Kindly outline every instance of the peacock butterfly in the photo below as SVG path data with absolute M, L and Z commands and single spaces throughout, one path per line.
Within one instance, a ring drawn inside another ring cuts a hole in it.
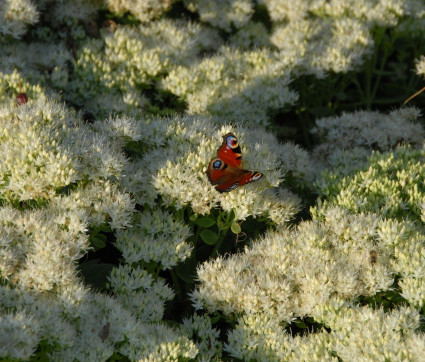
M 206 173 L 212 185 L 217 185 L 215 188 L 219 193 L 231 191 L 238 187 L 248 183 L 258 181 L 263 175 L 261 172 L 245 170 L 242 167 L 242 155 L 240 146 L 236 137 L 233 133 L 228 133 L 223 136 L 223 142 L 217 152 L 217 157 L 213 158 L 210 162 Z

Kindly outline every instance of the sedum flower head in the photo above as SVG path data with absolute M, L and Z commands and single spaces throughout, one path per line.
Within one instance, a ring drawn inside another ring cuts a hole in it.
M 148 0 L 107 0 L 107 4 L 110 11 L 118 13 L 122 13 L 129 12 L 142 22 L 148 22 L 152 20 L 161 16 L 165 12 L 169 10 L 174 0 L 158 0 L 154 1 Z
M 197 360 L 204 361 L 220 361 L 222 356 L 222 350 L 223 346 L 221 342 L 219 341 L 220 331 L 212 327 L 211 320 L 208 316 L 199 315 L 195 313 L 191 316 L 184 319 L 182 329 L 191 339 L 196 341 L 196 345 L 199 351 L 197 356 Z
M 224 348 L 231 356 L 243 360 L 274 361 L 304 361 L 308 360 L 317 361 L 323 360 L 332 361 L 337 359 L 333 354 L 331 347 L 331 339 L 329 333 L 325 332 L 311 333 L 304 336 L 298 336 L 294 337 L 290 334 L 274 319 L 269 316 L 261 314 L 251 314 L 253 315 L 243 316 L 238 318 L 236 327 L 228 333 L 228 341 Z
M 180 221 L 174 219 L 172 215 L 166 212 L 158 210 L 140 212 L 133 215 L 133 227 L 117 232 L 116 246 L 121 252 L 126 263 L 130 264 L 142 262 L 146 263 L 155 262 L 164 269 L 169 269 L 178 263 L 183 261 L 191 254 L 192 246 L 185 241 L 189 237 L 190 233 L 189 227 Z
M 153 276 L 143 269 L 138 267 L 133 268 L 129 264 L 113 268 L 108 278 L 110 288 L 114 293 L 121 304 L 143 322 L 158 322 L 163 318 L 164 308 L 164 302 L 174 299 L 174 294 L 161 278 L 154 280 Z
M 48 22 L 54 26 L 59 26 L 64 23 L 67 24 L 73 23 L 77 20 L 88 20 L 94 17 L 96 13 L 104 8 L 104 0 L 59 0 L 52 2 L 48 0 L 38 0 L 40 4 L 40 7 L 44 12 Z
M 281 57 L 294 66 L 297 73 L 302 73 L 313 74 L 321 78 L 323 77 L 325 72 L 331 71 L 337 73 L 345 73 L 351 70 L 357 69 L 363 62 L 366 55 L 368 55 L 373 44 L 372 38 L 366 26 L 359 20 L 351 18 L 324 19 L 320 18 L 314 19 L 307 18 L 276 26 L 271 37 L 271 41 L 280 51 Z
M 374 360 L 382 358 L 390 360 L 411 360 L 425 351 L 423 343 L 425 339 L 423 334 L 417 334 L 419 323 L 419 314 L 417 310 L 407 307 L 403 307 L 387 312 L 382 309 L 373 309 L 369 307 L 349 306 L 341 306 L 336 309 L 329 308 L 326 317 L 326 323 L 331 330 L 330 334 L 331 340 L 331 347 L 340 359 L 345 360 Z M 422 341 L 422 345 L 417 345 L 418 341 Z
M 415 145 L 420 145 L 425 135 L 424 129 L 417 121 L 421 114 L 420 110 L 415 107 L 405 107 L 391 111 L 387 114 L 374 111 L 358 111 L 351 113 L 344 113 L 340 116 L 334 117 L 327 117 L 316 120 L 316 127 L 311 131 L 323 139 L 322 143 L 317 146 L 313 152 L 313 156 L 322 167 L 329 166 L 340 169 L 345 168 L 345 174 L 359 166 L 359 162 L 363 164 L 372 149 L 386 151 L 392 149 L 401 143 L 409 143 Z
M 214 1 L 202 0 L 184 0 L 185 5 L 190 11 L 198 13 L 201 21 L 208 23 L 217 28 L 230 32 L 233 27 L 238 29 L 249 21 L 254 11 L 254 5 L 252 0 L 218 0 Z
M 230 36 L 229 41 L 230 45 L 235 48 L 248 50 L 254 48 L 266 47 L 271 45 L 270 41 L 270 37 L 265 25 L 261 22 L 250 21 L 240 28 L 234 34 Z
M 39 335 L 40 329 L 37 322 L 33 321 L 31 316 L 23 312 L 19 312 L 14 314 L 0 314 L 0 357 L 7 359 L 18 360 L 28 360 L 35 350 L 40 340 L 40 336 Z
M 3 105 L 0 109 L 0 153 L 2 160 L 0 167 L 0 173 L 3 177 L 0 181 L 0 189 L 21 200 L 25 200 L 42 198 L 49 199 L 53 198 L 57 189 L 71 184 L 86 178 L 93 180 L 115 176 L 119 177 L 125 163 L 126 159 L 118 145 L 112 143 L 104 134 L 94 131 L 87 125 L 82 123 L 74 114 L 55 102 L 41 98 L 35 101 L 31 101 L 19 107 L 12 105 Z
M 319 192 L 327 196 L 326 202 L 330 204 L 337 204 L 354 212 L 371 211 L 390 217 L 396 217 L 400 219 L 407 217 L 420 222 L 422 215 L 423 193 L 421 189 L 424 169 L 423 159 L 425 150 L 412 148 L 407 146 L 400 146 L 392 152 L 383 153 L 375 152 L 369 157 L 367 163 L 349 173 L 343 173 L 338 169 L 323 173 L 322 178 L 318 183 Z
M 20 212 L 14 210 L 6 206 L 0 209 L 0 216 L 8 214 L 11 216 L 0 219 L 0 225 L 2 246 L 0 251 L 1 259 L 0 271 L 2 276 L 8 279 L 12 284 L 30 289 L 49 291 L 59 291 L 77 282 L 77 277 L 74 263 L 79 259 L 88 248 L 88 238 L 85 233 L 86 229 L 85 220 L 78 213 L 62 211 L 58 212 L 51 210 L 39 210 Z
M 162 19 L 146 25 L 134 26 L 118 26 L 113 33 L 102 33 L 100 39 L 91 39 L 86 41 L 79 50 L 74 71 L 74 78 L 70 85 L 69 100 L 75 102 L 91 112 L 104 115 L 114 112 L 140 114 L 140 107 L 148 106 L 148 100 L 140 89 L 152 87 L 156 79 L 161 77 L 174 65 L 189 65 L 203 51 L 216 49 L 219 40 L 218 36 L 213 30 L 204 28 L 198 24 L 181 20 Z
M 393 284 L 393 271 L 390 263 L 391 247 L 383 235 L 378 236 L 380 218 L 370 214 L 351 215 L 340 208 L 332 208 L 327 211 L 322 220 L 301 223 L 296 230 L 290 231 L 284 228 L 278 231 L 270 232 L 247 248 L 244 253 L 226 258 L 219 258 L 200 265 L 197 269 L 199 284 L 191 296 L 196 308 L 205 308 L 211 312 L 219 310 L 225 314 L 242 313 L 249 315 L 256 313 L 266 314 L 279 321 L 289 322 L 296 317 L 302 317 L 309 314 L 316 305 L 327 301 L 334 295 L 350 302 L 361 295 L 372 295 L 379 291 L 388 289 Z M 376 250 L 379 256 L 375 264 L 370 262 L 370 250 Z
M 180 208 L 190 205 L 196 213 L 206 214 L 213 208 L 219 205 L 226 211 L 235 211 L 237 219 L 243 219 L 251 215 L 272 215 L 275 222 L 282 223 L 288 221 L 299 209 L 299 202 L 294 195 L 280 188 L 276 189 L 283 180 L 282 165 L 288 166 L 288 171 L 293 170 L 301 175 L 305 170 L 301 166 L 308 164 L 307 153 L 291 145 L 281 146 L 273 135 L 259 129 L 254 130 L 224 126 L 217 130 L 203 118 L 189 118 L 175 117 L 171 119 L 155 119 L 147 125 L 143 140 L 150 147 L 141 160 L 129 165 L 126 171 L 127 177 L 122 179 L 122 185 L 128 191 L 133 193 L 138 202 L 152 205 L 159 194 L 165 204 Z M 210 160 L 215 157 L 222 142 L 222 136 L 232 130 L 238 138 L 242 148 L 244 168 L 265 173 L 260 181 L 239 188 L 232 192 L 220 194 L 211 185 L 205 173 Z M 291 150 L 293 155 L 298 155 L 303 161 L 286 163 L 284 150 Z
M 10 35 L 18 39 L 25 34 L 27 26 L 37 23 L 40 15 L 36 5 L 30 0 L 3 0 L 0 4 L 0 34 Z
M 205 58 L 197 63 L 190 66 L 178 66 L 171 69 L 169 73 L 162 81 L 163 88 L 184 99 L 187 103 L 189 114 L 202 114 L 206 113 L 212 115 L 217 123 L 230 122 L 238 123 L 242 120 L 250 125 L 267 124 L 270 111 L 276 111 L 287 105 L 293 105 L 297 99 L 297 94 L 288 88 L 290 81 L 290 71 L 285 63 L 280 58 L 277 53 L 264 49 L 245 51 L 224 46 L 217 54 Z

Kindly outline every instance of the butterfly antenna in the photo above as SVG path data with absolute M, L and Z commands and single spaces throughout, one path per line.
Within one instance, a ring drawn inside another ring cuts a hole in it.
M 404 101 L 403 105 L 407 104 L 409 101 L 424 91 L 425 91 L 425 87 L 424 87 L 411 96 L 406 100 Z

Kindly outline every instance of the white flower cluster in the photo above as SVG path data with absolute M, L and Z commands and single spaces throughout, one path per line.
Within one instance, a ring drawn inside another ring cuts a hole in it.
M 17 205 L 16 199 L 22 211 L 7 205 L 0 208 L 0 271 L 3 281 L 0 291 L 0 337 L 8 345 L 0 347 L 1 357 L 29 359 L 39 345 L 45 345 L 53 360 L 106 360 L 117 352 L 132 360 L 155 360 L 193 358 L 199 353 L 194 343 L 184 336 L 186 332 L 168 327 L 160 323 L 163 316 L 165 301 L 172 299 L 174 294 L 161 278 L 157 278 L 140 268 L 123 265 L 112 270 L 108 281 L 114 297 L 91 292 L 82 284 L 81 277 L 77 272 L 77 264 L 90 247 L 86 228 L 108 223 L 119 239 L 122 229 L 133 225 L 150 240 L 145 245 L 148 262 L 153 260 L 169 267 L 186 258 L 192 249 L 184 242 L 189 233 L 188 227 L 172 219 L 169 214 L 158 211 L 134 214 L 134 203 L 130 196 L 120 190 L 117 183 L 127 162 L 121 148 L 128 142 L 141 139 L 140 128 L 133 118 L 111 118 L 103 123 L 97 121 L 90 126 L 81 122 L 76 115 L 55 103 L 41 98 L 20 106 L 6 105 L 0 109 L 1 132 L 0 152 L 4 160 L 2 164 L 2 202 Z M 162 244 L 162 255 L 153 247 L 158 238 Z M 150 232 L 155 224 L 155 234 Z
M 86 21 L 95 16 L 98 11 L 105 8 L 104 0 L 52 0 L 37 0 L 37 5 L 39 9 L 43 14 L 47 22 L 51 24 L 55 27 L 64 23 L 74 23 L 78 20 L 82 20 Z
M 422 360 L 425 350 L 425 335 L 419 332 L 419 320 L 420 316 L 418 310 L 408 307 L 403 307 L 387 312 L 382 309 L 375 309 L 347 304 L 344 305 L 340 302 L 334 301 L 330 304 L 317 307 L 317 320 L 326 320 L 326 325 L 331 328 L 331 346 L 341 360 L 376 360 L 384 358 L 388 360 Z
M 302 0 L 294 3 L 289 0 L 261 0 L 266 6 L 273 21 L 278 22 L 286 21 L 291 22 L 298 21 L 312 14 L 335 19 L 344 17 L 360 20 L 372 28 L 374 25 L 387 26 L 394 26 L 406 19 L 402 18 L 406 16 L 413 18 L 415 17 L 419 18 L 424 17 L 425 5 L 422 1 L 414 0 L 406 0 L 402 1 L 394 0 L 388 0 L 384 2 L 376 0 L 354 0 L 349 2 L 342 0 Z
M 313 157 L 322 168 L 328 166 L 346 168 L 346 173 L 354 168 L 359 164 L 355 160 L 363 162 L 372 150 L 388 151 L 392 149 L 401 143 L 408 143 L 419 146 L 423 141 L 425 134 L 423 127 L 417 121 L 421 114 L 420 109 L 413 107 L 404 107 L 392 111 L 387 114 L 376 111 L 358 111 L 351 113 L 344 113 L 340 116 L 323 118 L 316 120 L 316 126 L 312 131 L 324 140 L 313 150 Z
M 276 320 L 264 315 L 256 314 L 240 317 L 236 328 L 228 333 L 228 342 L 225 346 L 225 350 L 233 357 L 244 360 L 291 361 L 328 361 L 349 360 L 364 361 L 385 359 L 390 360 L 422 360 L 425 352 L 425 335 L 419 332 L 419 314 L 417 310 L 404 307 L 386 313 L 381 309 L 340 304 L 337 308 L 331 305 L 321 308 L 325 316 L 323 320 L 330 329 L 330 333 L 323 329 L 308 333 L 302 336 L 291 336 Z
M 281 57 L 293 64 L 297 73 L 302 73 L 313 74 L 320 78 L 324 77 L 326 72 L 331 71 L 337 73 L 342 72 L 344 73 L 356 69 L 363 64 L 365 56 L 369 54 L 370 50 L 373 45 L 373 41 L 367 27 L 359 20 L 351 18 L 341 18 L 330 21 L 326 18 L 320 18 L 313 20 L 307 18 L 301 20 L 275 26 L 271 37 L 271 41 L 280 51 Z
M 244 253 L 225 258 L 221 257 L 198 266 L 198 275 L 199 283 L 192 295 L 193 304 L 197 309 L 204 308 L 211 312 L 219 310 L 228 315 L 234 313 L 243 313 L 248 315 L 258 313 L 265 314 L 279 321 L 291 322 L 294 318 L 311 315 L 317 305 L 327 302 L 337 295 L 341 300 L 352 301 L 363 295 L 370 296 L 380 291 L 388 290 L 393 283 L 395 274 L 403 276 L 400 284 L 405 297 L 414 305 L 424 305 L 423 290 L 424 277 L 423 268 L 425 250 L 424 235 L 418 232 L 412 224 L 382 219 L 372 214 L 350 214 L 342 208 L 327 208 L 318 220 L 300 223 L 296 230 L 291 231 L 284 228 L 275 232 L 270 232 L 247 248 Z M 413 285 L 419 287 L 414 297 L 410 295 L 413 291 Z
M 111 291 L 113 291 L 119 301 L 125 308 L 133 313 L 136 317 L 145 322 L 158 322 L 162 319 L 164 311 L 164 302 L 174 299 L 174 293 L 165 283 L 161 278 L 154 279 L 152 275 L 145 270 L 139 267 L 133 268 L 128 265 L 123 265 L 113 269 L 108 277 Z
M 21 201 L 25 200 L 43 198 L 52 199 L 57 189 L 85 179 L 96 180 L 114 176 L 119 177 L 126 160 L 121 150 L 104 135 L 100 133 L 96 133 L 78 119 L 74 114 L 55 102 L 40 98 L 36 101 L 31 101 L 18 107 L 12 104 L 0 106 L 0 156 L 2 160 L 0 167 L 0 172 L 3 176 L 0 182 L 0 189 Z
M 213 26 L 229 32 L 234 28 L 240 28 L 249 21 L 254 11 L 254 2 L 251 0 L 218 0 L 214 1 L 204 0 L 184 0 L 186 7 L 193 12 L 198 12 L 201 21 L 209 23 Z
M 329 1 L 319 0 L 304 0 L 295 2 L 284 0 L 263 0 L 273 21 L 273 29 L 270 41 L 281 50 L 282 57 L 291 60 L 297 73 L 313 74 L 320 78 L 324 76 L 326 72 L 345 72 L 357 69 L 369 54 L 374 43 L 372 37 L 373 28 L 377 26 L 390 27 L 398 25 L 406 32 L 423 30 L 423 23 L 425 15 L 425 3 L 415 0 L 407 0 L 401 2 L 397 0 L 382 1 L 370 0 L 358 0 L 354 1 L 336 0 Z
M 270 37 L 269 33 L 264 24 L 260 22 L 250 21 L 242 27 L 229 37 L 229 44 L 234 48 L 247 50 L 252 49 L 256 49 L 271 46 Z
M 160 16 L 165 12 L 169 10 L 174 0 L 154 0 L 156 1 L 148 0 L 106 0 L 109 10 L 116 13 L 122 13 L 129 12 L 142 22 L 148 22 Z
M 316 182 L 320 193 L 328 198 L 323 203 L 330 204 L 336 204 L 354 212 L 360 212 L 369 211 L 389 217 L 395 217 L 401 219 L 405 217 L 417 221 L 421 221 L 424 196 L 422 185 L 424 178 L 425 166 L 423 161 L 425 149 L 416 149 L 406 146 L 399 147 L 392 152 L 382 153 L 374 152 L 361 167 L 353 170 L 349 173 L 336 169 L 323 173 L 321 179 Z
M 8 344 L 1 343 L 0 352 L 2 357 L 29 359 L 31 355 L 39 343 L 46 343 L 47 351 L 51 359 L 67 361 L 106 360 L 112 356 L 114 352 L 125 356 L 131 360 L 177 360 L 181 358 L 194 358 L 198 352 L 195 344 L 182 334 L 182 331 L 176 330 L 159 323 L 148 323 L 138 318 L 128 310 L 123 307 L 115 298 L 99 293 L 93 293 L 79 286 L 75 286 L 57 295 L 48 294 L 32 293 L 23 289 L 12 289 L 5 286 L 0 286 L 0 298 L 2 306 L 10 312 L 3 312 L 0 321 L 0 339 Z
M 299 210 L 300 204 L 296 196 L 282 189 L 275 189 L 281 184 L 284 175 L 282 168 L 287 167 L 286 171 L 292 171 L 302 177 L 311 172 L 307 153 L 292 144 L 280 145 L 274 136 L 259 129 L 247 129 L 240 127 L 224 126 L 218 129 L 208 123 L 208 119 L 200 117 L 193 118 L 177 116 L 169 119 L 154 119 L 146 127 L 142 141 L 149 145 L 149 149 L 140 160 L 129 164 L 125 172 L 126 176 L 121 181 L 124 188 L 133 194 L 140 203 L 147 203 L 154 206 L 156 197 L 160 195 L 164 203 L 179 208 L 190 205 L 196 213 L 206 214 L 219 205 L 227 212 L 234 211 L 237 219 L 244 219 L 248 216 L 268 215 L 279 224 L 286 222 Z M 232 131 L 237 136 L 242 149 L 244 168 L 265 173 L 260 181 L 247 185 L 229 193 L 219 194 L 210 183 L 205 173 L 209 162 L 216 155 L 225 134 Z
M 266 315 L 258 314 L 251 314 L 253 315 L 242 316 L 237 319 L 238 323 L 235 328 L 228 333 L 228 341 L 224 348 L 231 356 L 242 360 L 275 361 L 331 361 L 337 361 L 331 348 L 331 338 L 327 332 L 310 333 L 306 336 L 292 336 L 279 324 L 277 320 Z
M 52 210 L 39 210 L 19 212 L 7 206 L 3 206 L 0 210 L 1 249 L 0 254 L 0 271 L 3 278 L 7 278 L 12 284 L 29 289 L 57 292 L 70 287 L 78 282 L 74 263 L 82 256 L 89 246 L 86 232 L 86 219 L 76 212 L 71 212 Z
M 319 184 L 319 190 L 328 198 L 323 202 L 321 214 L 334 204 L 356 213 L 360 212 L 371 211 L 390 218 L 382 230 L 385 234 L 392 235 L 389 239 L 394 259 L 391 263 L 391 270 L 402 277 L 399 283 L 402 291 L 401 295 L 416 307 L 422 307 L 425 303 L 425 271 L 423 267 L 425 260 L 425 235 L 414 228 L 412 222 L 419 224 L 421 228 L 425 219 L 424 193 L 422 189 L 425 171 L 424 158 L 424 149 L 414 149 L 407 147 L 399 147 L 393 152 L 381 154 L 375 153 L 369 158 L 368 163 L 359 171 L 346 174 L 337 170 L 324 174 L 322 180 Z M 397 219 L 406 219 L 411 221 L 402 223 L 395 221 Z
M 0 315 L 0 356 L 12 356 L 17 359 L 28 359 L 32 354 L 39 340 L 37 335 L 39 331 L 37 323 L 34 323 L 31 316 L 23 312 L 18 312 L 14 314 L 4 314 Z
M 416 74 L 419 75 L 425 76 L 425 56 L 421 55 L 421 57 L 417 60 L 416 61 L 415 67 L 416 69 Z
M 121 252 L 126 263 L 130 265 L 142 262 L 146 263 L 153 262 L 157 263 L 163 269 L 169 269 L 174 266 L 179 262 L 184 261 L 190 254 L 192 250 L 192 246 L 185 241 L 189 237 L 190 233 L 189 227 L 180 221 L 173 219 L 173 215 L 159 210 L 153 210 L 134 214 L 133 227 L 123 230 L 117 232 L 116 246 Z
M 188 113 L 193 114 L 209 114 L 213 116 L 215 121 L 219 123 L 228 122 L 240 123 L 241 121 L 251 125 L 268 124 L 268 112 L 276 111 L 285 106 L 294 104 L 297 99 L 297 94 L 288 88 L 290 81 L 290 70 L 280 58 L 277 53 L 264 49 L 248 51 L 224 47 L 216 54 L 188 67 L 180 66 L 173 68 L 162 82 L 163 88 L 184 99 L 188 105 Z
M 112 34 L 104 32 L 101 39 L 90 39 L 79 50 L 73 79 L 70 83 L 70 93 L 66 97 L 93 113 L 104 115 L 113 112 L 140 113 L 140 107 L 147 105 L 149 101 L 143 94 L 143 89 L 154 86 L 156 79 L 162 76 L 173 65 L 188 65 L 203 51 L 215 49 L 220 42 L 217 34 L 212 30 L 204 28 L 197 24 L 181 20 L 163 19 L 152 23 L 136 27 L 124 26 L 118 26 Z
M 32 0 L 3 0 L 0 4 L 0 34 L 12 35 L 15 38 L 20 38 L 24 34 L 28 25 L 37 23 L 40 15 L 37 8 Z
M 191 339 L 196 341 L 196 345 L 199 351 L 197 356 L 197 360 L 204 361 L 221 361 L 223 345 L 218 339 L 220 334 L 220 331 L 212 327 L 211 320 L 209 317 L 201 315 L 195 314 L 183 320 L 182 330 L 186 331 L 186 335 L 191 336 Z

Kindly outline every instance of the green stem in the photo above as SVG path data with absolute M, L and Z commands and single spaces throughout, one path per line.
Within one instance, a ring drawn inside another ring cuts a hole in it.
M 367 109 L 371 109 L 372 104 L 374 95 L 372 88 L 372 80 L 373 74 L 375 70 L 377 61 L 378 59 L 377 55 L 377 51 L 375 51 L 372 57 L 368 63 L 366 69 L 366 74 L 365 72 L 366 80 L 366 88 L 365 86 L 366 97 L 365 101 Z M 381 45 L 385 35 L 383 28 L 378 28 L 377 31 L 376 37 L 375 50 L 379 49 Z M 376 88 L 376 83 L 375 86 Z
M 360 95 L 361 100 L 362 99 L 361 103 L 363 104 L 366 103 L 366 96 L 357 78 L 357 76 L 354 76 L 352 79 L 355 86 L 356 86 L 357 90 Z
M 228 228 L 223 229 L 223 231 L 220 231 L 220 236 L 216 243 L 212 253 L 211 256 L 213 258 L 215 258 L 216 257 L 221 246 L 227 233 L 230 228 L 231 227 L 226 227 Z
M 386 64 L 387 59 L 389 54 L 388 51 L 385 51 L 380 65 L 379 73 L 377 74 L 377 78 L 374 85 L 371 96 L 371 98 L 370 102 L 372 103 L 376 95 L 382 76 L 382 72 Z
M 224 221 L 225 227 L 221 230 L 219 230 L 219 238 L 216 243 L 212 253 L 210 257 L 214 258 L 216 257 L 220 248 L 229 229 L 230 229 L 231 223 L 233 221 L 233 217 L 231 211 L 230 213 L 226 213 L 226 217 L 225 222 Z M 221 211 L 219 217 L 223 217 Z

